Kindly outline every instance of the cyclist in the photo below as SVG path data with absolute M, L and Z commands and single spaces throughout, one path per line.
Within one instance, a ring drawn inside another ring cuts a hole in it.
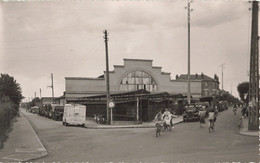
M 235 103 L 233 110 L 235 116 L 236 114 L 237 107 Z
M 209 132 L 214 131 L 214 124 L 215 114 L 214 109 L 211 109 L 209 113 L 209 119 L 208 117 L 209 121 Z

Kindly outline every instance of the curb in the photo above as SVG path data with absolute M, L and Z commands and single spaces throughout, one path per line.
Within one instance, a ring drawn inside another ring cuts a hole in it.
M 248 134 L 250 133 L 248 132 L 239 131 L 239 135 L 246 136 L 255 137 L 259 137 L 259 135 Z
M 26 115 L 22 113 L 24 116 L 26 120 L 29 124 L 31 128 L 33 131 L 34 135 L 36 138 L 41 147 L 42 148 L 38 148 L 37 151 L 34 151 L 36 154 L 37 152 L 36 156 L 30 158 L 24 159 L 19 160 L 21 161 L 28 161 L 44 157 L 48 155 L 48 153 L 45 147 L 44 146 L 36 133 L 34 128 L 33 128 L 31 123 L 28 119 Z
M 239 135 L 246 136 L 255 137 L 259 137 L 260 131 L 251 131 L 245 130 L 245 128 L 243 126 L 243 119 L 240 119 L 239 128 Z
M 120 129 L 125 128 L 155 128 L 155 125 L 145 125 L 133 126 L 125 125 L 127 126 L 120 125 L 122 126 L 88 126 L 90 127 L 86 126 L 84 127 L 87 129 L 117 129 L 122 128 Z M 183 123 L 183 121 L 180 121 L 175 123 L 172 125 L 176 125 L 180 123 Z

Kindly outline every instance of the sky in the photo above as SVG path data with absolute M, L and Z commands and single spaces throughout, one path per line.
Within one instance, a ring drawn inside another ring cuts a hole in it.
M 187 15 L 187 0 L 70 0 L 64 1 L 60 0 L 22 1 L 10 1 L 6 0 L 0 4 L 0 73 L 6 73 L 15 78 L 22 88 L 22 93 L 26 100 L 35 96 L 40 97 L 40 88 L 42 97 L 52 97 L 51 86 L 51 72 L 54 78 L 54 93 L 55 97 L 61 96 L 65 90 L 65 77 L 97 77 L 102 74 L 106 68 L 105 61 L 105 48 L 103 31 L 107 30 L 109 34 L 108 39 L 109 67 L 110 71 L 114 70 L 113 65 L 123 65 L 123 58 L 138 59 L 153 59 L 153 66 L 162 66 L 162 71 L 171 73 L 171 78 L 175 79 L 175 75 L 187 74 L 188 52 L 188 38 Z M 224 64 L 223 75 L 223 86 L 225 90 L 231 92 L 234 96 L 238 97 L 236 86 L 240 83 L 249 80 L 248 73 L 249 68 L 251 20 L 250 3 L 240 0 L 197 0 L 190 5 L 192 9 L 190 29 L 191 47 L 191 74 L 202 73 L 211 77 L 217 74 L 221 82 L 222 64 Z

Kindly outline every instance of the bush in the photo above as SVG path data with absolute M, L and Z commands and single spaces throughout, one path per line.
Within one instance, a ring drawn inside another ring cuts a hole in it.
M 12 119 L 16 116 L 17 112 L 17 106 L 14 104 L 10 102 L 6 102 L 8 103 L 0 103 L 0 150 L 3 146 L 3 142 L 7 139 L 7 135 L 10 130 L 12 122 Z

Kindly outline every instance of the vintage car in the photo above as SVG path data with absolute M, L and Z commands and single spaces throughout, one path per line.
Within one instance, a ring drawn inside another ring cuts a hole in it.
M 51 104 L 52 108 L 51 113 L 51 118 L 54 120 L 60 120 L 61 121 L 63 116 L 64 108 L 64 106 L 57 104 Z
M 221 111 L 229 109 L 228 108 L 228 102 L 226 101 L 221 101 L 219 102 L 220 110 Z
M 195 105 L 195 104 L 193 105 L 187 105 L 185 108 L 185 110 L 183 116 L 183 122 L 194 121 L 199 121 L 198 111 L 199 111 Z
M 196 105 L 197 110 L 199 111 L 201 109 L 205 110 L 206 112 L 205 116 L 207 117 L 209 112 L 210 107 L 209 102 L 197 102 Z

